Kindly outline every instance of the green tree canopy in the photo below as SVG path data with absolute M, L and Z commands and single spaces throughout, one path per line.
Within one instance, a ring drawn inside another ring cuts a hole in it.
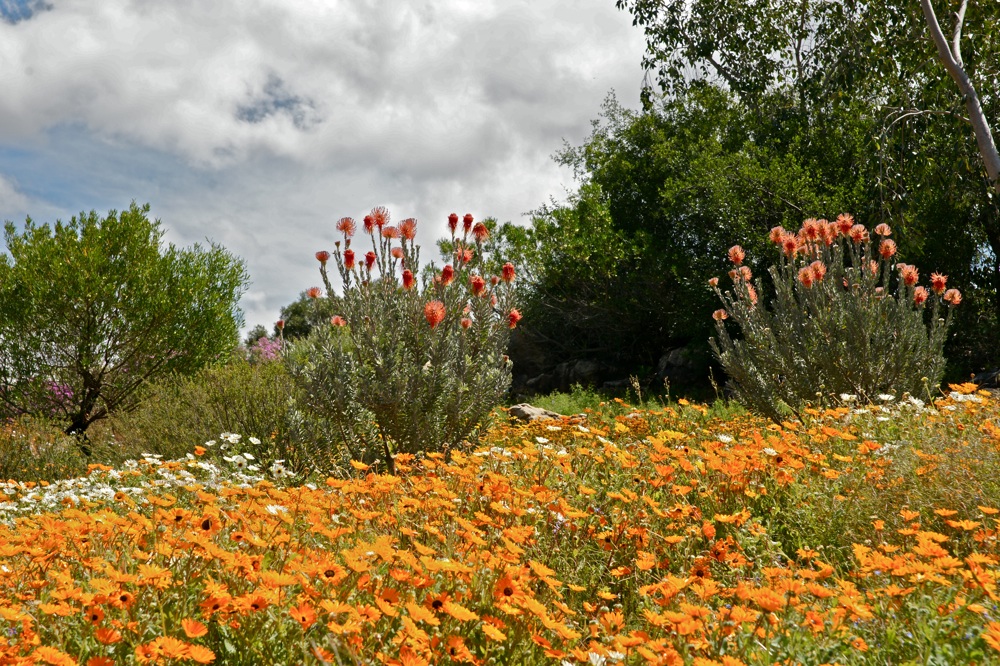
M 163 247 L 160 222 L 148 220 L 149 207 L 133 204 L 126 210 L 101 217 L 95 212 L 73 217 L 69 223 L 37 224 L 29 218 L 20 233 L 10 221 L 4 226 L 8 255 L 0 256 L 0 412 L 8 414 L 49 414 L 67 419 L 67 432 L 83 433 L 91 423 L 115 411 L 134 407 L 138 389 L 149 379 L 171 372 L 190 373 L 228 354 L 237 343 L 242 316 L 237 304 L 249 281 L 242 261 L 216 245 L 178 249 L 173 244 Z

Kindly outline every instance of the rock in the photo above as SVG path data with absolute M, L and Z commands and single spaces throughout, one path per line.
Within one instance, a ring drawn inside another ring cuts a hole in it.
M 520 403 L 509 408 L 508 413 L 512 419 L 528 422 L 536 420 L 561 419 L 562 415 L 548 410 L 525 403 Z
M 975 376 L 972 381 L 981 388 L 1000 388 L 1000 369 L 981 373 Z
M 525 387 L 530 391 L 534 393 L 550 393 L 555 387 L 555 378 L 553 374 L 549 373 L 545 373 L 527 380 L 525 383 Z
M 573 365 L 569 373 L 570 384 L 580 384 L 584 386 L 590 386 L 599 385 L 606 371 L 606 367 L 602 362 L 591 360 L 580 360 Z
M 656 368 L 656 378 L 661 383 L 668 379 L 674 386 L 698 381 L 703 377 L 699 377 L 700 365 L 688 348 L 678 348 L 669 351 L 660 358 Z
M 602 384 L 602 389 L 609 390 L 625 390 L 631 387 L 631 380 L 628 378 L 607 381 Z

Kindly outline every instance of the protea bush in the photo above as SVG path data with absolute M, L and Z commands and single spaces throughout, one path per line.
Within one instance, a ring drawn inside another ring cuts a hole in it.
M 361 227 L 351 218 L 344 217 L 335 225 L 342 237 L 334 252 L 321 251 L 316 254 L 327 297 L 334 300 L 337 312 L 330 323 L 291 348 L 288 358 L 292 372 L 305 390 L 307 410 L 326 421 L 332 440 L 343 445 L 353 460 L 367 464 L 381 461 L 392 474 L 396 454 L 451 450 L 476 433 L 510 386 L 511 364 L 505 354 L 510 334 L 521 317 L 513 302 L 514 266 L 506 263 L 500 277 L 481 273 L 483 243 L 489 235 L 486 226 L 466 214 L 460 231 L 458 215 L 451 214 L 448 223 L 455 252 L 453 263 L 422 273 L 415 238 L 417 221 L 411 218 L 392 226 L 388 211 L 380 206 L 364 217 Z M 351 246 L 358 231 L 369 238 L 372 249 L 362 253 Z M 342 293 L 337 295 L 327 271 L 332 258 L 341 279 Z M 319 287 L 310 296 L 322 298 Z
M 897 249 L 888 224 L 878 224 L 872 233 L 845 214 L 832 221 L 809 219 L 796 234 L 776 226 L 769 235 L 779 249 L 780 261 L 769 269 L 773 290 L 770 305 L 763 302 L 764 287 L 758 279 L 756 287 L 741 246 L 729 249 L 731 289 L 721 290 L 715 277 L 709 282 L 725 306 L 714 313 L 718 335 L 709 342 L 727 373 L 736 396 L 744 405 L 777 421 L 786 418 L 789 408 L 797 414 L 804 404 L 833 395 L 847 401 L 887 400 L 908 393 L 916 398 L 936 389 L 944 373 L 943 347 L 953 307 L 962 302 L 959 290 L 946 288 L 947 277 L 933 272 L 929 287 L 921 285 L 917 267 L 895 261 Z M 741 336 L 732 338 L 726 322 L 734 322 Z

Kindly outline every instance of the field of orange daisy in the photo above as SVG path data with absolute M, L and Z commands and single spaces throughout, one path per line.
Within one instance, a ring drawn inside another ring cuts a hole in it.
M 706 407 L 681 401 L 649 410 L 611 402 L 581 418 L 493 427 L 480 445 L 451 455 L 399 456 L 395 477 L 356 464 L 352 473 L 293 486 L 200 444 L 186 459 L 167 461 L 151 455 L 116 468 L 93 464 L 89 476 L 44 484 L 0 483 L 0 664 L 393 664 L 712 664 L 991 663 L 1000 658 L 997 532 L 1000 521 L 1000 408 L 990 395 L 963 384 L 933 403 L 885 396 L 881 406 L 852 406 L 810 411 L 804 423 L 772 424 L 744 414 L 722 418 Z

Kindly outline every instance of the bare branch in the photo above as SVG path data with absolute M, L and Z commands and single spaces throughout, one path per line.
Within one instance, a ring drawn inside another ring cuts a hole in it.
M 956 61 L 961 66 L 965 66 L 961 55 L 960 42 L 968 0 L 963 0 L 960 8 L 956 15 L 956 22 L 954 30 L 952 46 L 952 53 Z

